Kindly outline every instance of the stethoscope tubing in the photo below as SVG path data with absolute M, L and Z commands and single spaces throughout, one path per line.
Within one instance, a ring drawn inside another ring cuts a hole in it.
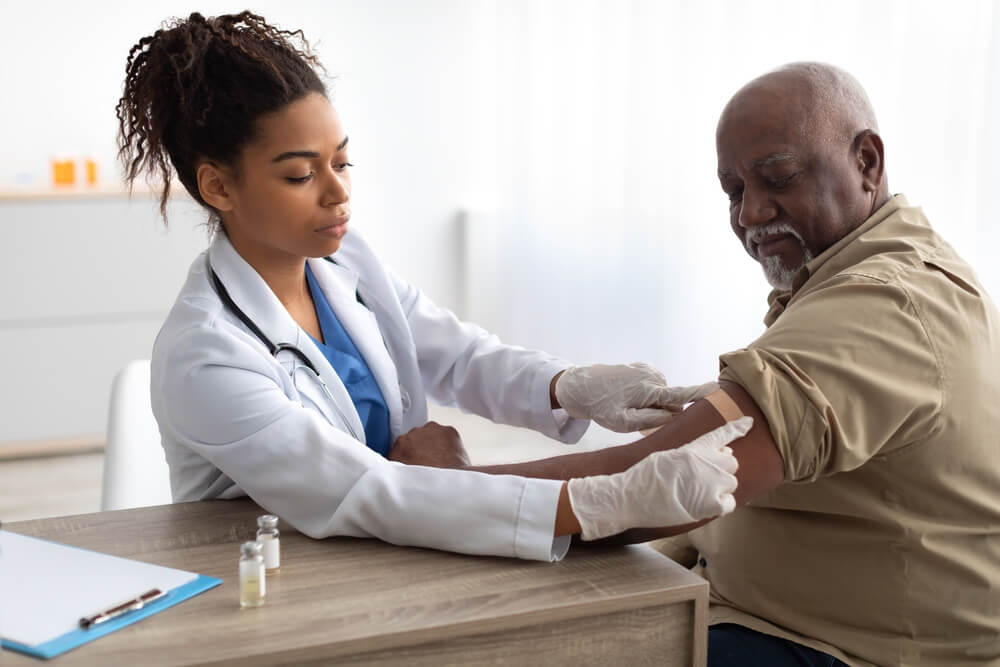
M 295 380 L 294 375 L 297 370 L 304 368 L 309 371 L 322 390 L 342 421 L 355 439 L 360 441 L 361 439 L 345 413 L 341 408 L 313 363 L 301 349 L 290 343 L 273 343 L 256 324 L 233 300 L 219 277 L 209 263 L 209 268 L 214 288 L 225 306 L 265 345 L 272 356 L 276 359 L 279 352 L 290 352 L 302 365 L 294 364 L 289 373 L 294 384 Z M 325 260 L 335 263 L 330 257 Z

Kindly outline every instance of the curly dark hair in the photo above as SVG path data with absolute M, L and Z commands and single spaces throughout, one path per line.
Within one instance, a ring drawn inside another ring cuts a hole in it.
M 322 68 L 301 31 L 281 30 L 268 24 L 263 17 L 248 11 L 208 18 L 194 12 L 186 19 L 174 19 L 152 35 L 143 38 L 129 50 L 123 94 L 115 109 L 119 123 L 118 152 L 130 192 L 140 172 L 146 172 L 148 179 L 161 181 L 160 210 L 166 225 L 166 207 L 170 191 L 171 164 L 188 193 L 210 212 L 211 223 L 219 223 L 218 213 L 200 197 L 196 176 L 197 166 L 207 159 L 236 169 L 239 152 L 257 135 L 256 120 L 314 92 L 327 95 L 326 88 L 314 68 Z

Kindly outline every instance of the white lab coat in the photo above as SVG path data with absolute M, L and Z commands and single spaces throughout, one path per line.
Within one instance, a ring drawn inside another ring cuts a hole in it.
M 256 272 L 220 232 L 208 250 L 196 258 L 180 294 L 156 340 L 152 356 L 152 404 L 169 467 L 174 501 L 248 496 L 308 536 L 318 538 L 335 535 L 378 538 L 396 544 L 548 561 L 564 556 L 569 538 L 552 539 L 560 482 L 400 464 L 386 460 L 350 435 L 344 417 L 363 441 L 364 433 L 358 413 L 336 372 Z M 567 364 L 547 355 L 503 344 L 480 328 L 458 320 L 413 287 L 390 273 L 356 232 L 350 232 L 335 255 L 336 265 L 322 259 L 307 260 L 330 304 L 368 364 L 388 405 L 392 440 L 427 421 L 426 397 L 500 422 L 530 428 L 567 442 L 577 442 L 589 424 L 549 409 L 549 382 Z M 318 369 L 340 409 L 333 409 L 318 383 L 304 368 L 288 373 L 298 362 L 292 353 L 283 352 L 276 358 L 222 302 L 211 282 L 209 261 L 234 301 L 274 343 L 292 343 L 301 349 Z

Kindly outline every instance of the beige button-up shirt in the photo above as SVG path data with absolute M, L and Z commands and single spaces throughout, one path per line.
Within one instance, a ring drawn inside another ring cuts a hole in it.
M 721 378 L 740 384 L 762 409 L 784 463 L 786 482 L 768 494 L 691 534 L 705 565 L 698 570 L 712 585 L 712 623 L 733 622 L 823 650 L 853 665 L 963 665 L 1000 663 L 1000 314 L 968 265 L 931 228 L 922 211 L 897 195 L 854 231 L 809 263 L 797 277 L 792 292 L 771 293 L 766 332 L 747 348 L 721 356 Z

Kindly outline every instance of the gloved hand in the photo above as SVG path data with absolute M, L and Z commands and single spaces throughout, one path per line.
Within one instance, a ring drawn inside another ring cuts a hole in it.
M 648 528 L 688 524 L 707 518 L 726 514 L 735 509 L 735 498 L 737 462 L 728 443 L 745 435 L 752 426 L 752 417 L 742 417 L 701 436 L 693 441 L 676 449 L 655 452 L 621 473 L 571 479 L 568 483 L 569 502 L 581 527 L 583 540 L 593 540 L 620 533 L 629 528 Z
M 597 365 L 567 368 L 559 377 L 554 388 L 556 401 L 572 418 L 591 419 L 608 429 L 618 432 L 631 432 L 663 425 L 687 403 L 705 397 L 720 387 L 714 382 L 692 387 L 669 387 L 662 373 L 643 362 L 624 365 Z

